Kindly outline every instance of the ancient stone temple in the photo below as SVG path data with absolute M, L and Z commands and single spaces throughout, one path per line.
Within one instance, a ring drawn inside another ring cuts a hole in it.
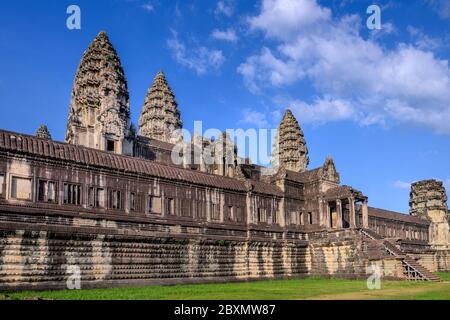
M 238 157 L 237 147 L 225 132 L 213 140 L 195 134 L 191 141 L 173 141 L 171 131 L 182 127 L 178 105 L 164 75 L 158 73 L 147 95 L 139 122 L 139 131 L 129 122 L 130 110 L 126 81 L 120 61 L 107 36 L 102 31 L 84 54 L 74 80 L 65 143 L 52 140 L 47 127 L 40 127 L 35 136 L 0 130 L 0 290 L 65 288 L 75 269 L 80 274 L 82 288 L 297 277 L 316 275 L 365 279 L 374 266 L 378 267 L 383 278 L 394 279 L 440 281 L 432 272 L 450 270 L 449 215 L 445 190 L 441 182 L 432 179 L 411 184 L 410 215 L 371 207 L 368 195 L 352 186 L 342 184 L 337 164 L 330 155 L 320 167 L 309 169 L 305 137 L 293 113 L 287 110 L 280 124 L 273 151 L 275 165 L 271 171 Z

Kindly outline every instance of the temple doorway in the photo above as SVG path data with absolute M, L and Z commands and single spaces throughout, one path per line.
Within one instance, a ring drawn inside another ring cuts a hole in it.
M 338 219 L 336 207 L 330 207 L 330 227 L 333 228 L 337 228 L 338 224 Z

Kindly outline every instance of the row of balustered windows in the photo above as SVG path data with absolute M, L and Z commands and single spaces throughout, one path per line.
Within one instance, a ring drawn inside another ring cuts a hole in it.
M 313 224 L 313 214 L 312 212 L 308 212 L 305 217 L 304 212 L 292 211 L 290 214 L 290 224 L 293 225 L 298 225 Z M 306 222 L 305 220 L 306 218 Z
M 265 208 L 257 208 L 257 221 L 261 223 L 268 223 L 277 224 L 278 222 L 278 210 L 269 210 L 269 211 Z
M 427 230 L 425 230 L 409 226 L 402 226 L 396 227 L 385 225 L 380 225 L 371 223 L 371 227 L 375 229 L 376 232 L 386 237 L 396 237 L 409 239 L 414 240 L 427 240 Z
M 33 190 L 33 178 L 27 177 L 11 176 L 10 190 L 9 197 L 14 200 L 33 201 L 33 191 L 35 192 L 35 202 L 57 204 L 61 203 L 65 205 L 78 206 L 86 205 L 89 208 L 104 209 L 125 210 L 125 201 L 128 201 L 128 208 L 130 211 L 151 213 L 158 214 L 162 214 L 162 206 L 161 197 L 152 195 L 147 195 L 147 201 L 144 200 L 146 195 L 133 192 L 129 192 L 126 199 L 123 191 L 110 188 L 87 186 L 85 195 L 83 185 L 65 182 L 61 183 L 53 180 L 41 179 L 36 179 L 36 188 Z M 6 183 L 5 174 L 0 174 L 0 198 L 6 198 Z M 172 214 L 174 213 L 173 199 L 167 198 L 166 214 Z
M 206 201 L 191 199 L 181 199 L 177 201 L 172 197 L 168 196 L 164 197 L 153 195 L 147 195 L 143 193 L 130 192 L 126 193 L 121 190 L 116 189 L 92 186 L 84 186 L 80 184 L 62 182 L 45 179 L 36 179 L 36 185 L 34 201 L 42 203 L 50 203 L 57 204 L 61 203 L 65 205 L 80 206 L 84 205 L 88 208 L 122 210 L 126 210 L 126 205 L 130 212 L 144 212 L 154 214 L 164 214 L 168 216 L 174 216 L 177 212 L 179 216 L 206 219 L 207 213 L 207 205 Z M 11 176 L 10 198 L 16 200 L 33 201 L 33 179 L 26 177 Z M 224 221 L 245 222 L 245 208 L 238 206 L 225 205 L 224 210 Z M 211 219 L 217 221 L 221 221 L 221 208 L 219 204 L 214 201 L 210 203 Z M 0 174 L 0 198 L 5 198 L 6 174 Z

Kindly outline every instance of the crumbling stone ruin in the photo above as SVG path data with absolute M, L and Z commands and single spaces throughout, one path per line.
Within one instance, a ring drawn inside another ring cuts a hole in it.
M 367 195 L 351 186 L 342 185 L 335 161 L 329 155 L 321 167 L 310 169 L 305 137 L 298 122 L 290 110 L 284 115 L 273 150 L 275 172 L 263 175 L 264 168 L 237 157 L 237 148 L 225 132 L 215 141 L 194 134 L 191 142 L 180 143 L 200 152 L 200 162 L 193 162 L 183 153 L 182 163 L 172 163 L 171 154 L 176 145 L 171 132 L 183 127 L 174 94 L 162 72 L 157 74 L 144 102 L 138 130 L 130 122 L 129 98 L 125 76 L 116 52 L 105 33 L 100 32 L 83 56 L 74 81 L 65 143 L 54 141 L 44 126 L 33 136 L 0 130 L 0 290 L 65 288 L 72 269 L 80 270 L 82 288 L 97 287 L 240 280 L 318 275 L 354 278 L 367 277 L 369 267 L 378 266 L 384 278 L 439 281 L 432 271 L 450 271 L 448 208 L 443 184 L 433 179 L 412 184 L 409 215 L 371 207 Z M 208 153 L 214 159 L 212 163 L 206 161 Z
M 431 180 L 426 180 L 412 183 L 410 195 L 410 214 L 414 216 L 418 216 L 431 221 L 432 222 L 429 229 L 429 237 L 431 245 L 436 248 L 449 249 L 450 240 L 449 235 L 449 223 L 450 215 L 448 209 L 446 191 L 441 181 Z

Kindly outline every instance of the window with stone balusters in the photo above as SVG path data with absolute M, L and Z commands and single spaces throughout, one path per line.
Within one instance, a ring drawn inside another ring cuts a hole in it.
M 81 205 L 82 201 L 82 196 L 81 191 L 82 193 L 82 187 L 79 185 L 67 183 L 64 183 L 63 188 L 63 196 L 64 204 L 75 205 Z
M 57 201 L 57 183 L 54 181 L 40 179 L 38 180 L 37 191 L 37 201 L 41 202 L 56 203 Z

